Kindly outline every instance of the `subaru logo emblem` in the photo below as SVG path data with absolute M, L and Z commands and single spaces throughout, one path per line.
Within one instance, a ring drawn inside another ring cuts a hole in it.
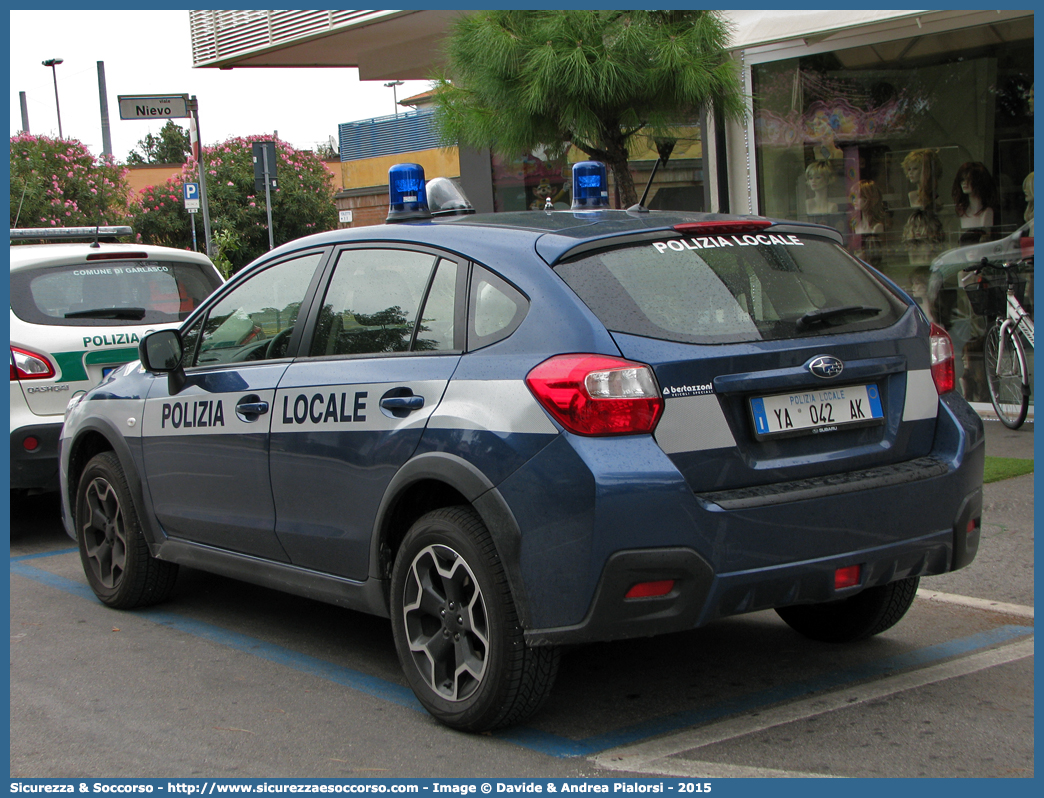
M 818 377 L 826 379 L 838 377 L 842 372 L 844 368 L 843 362 L 838 358 L 831 356 L 821 355 L 813 359 L 808 363 L 807 367 L 812 374 Z

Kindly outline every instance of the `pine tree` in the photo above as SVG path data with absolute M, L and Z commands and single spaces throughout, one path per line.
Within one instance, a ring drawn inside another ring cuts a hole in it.
M 128 154 L 127 165 L 138 166 L 157 164 L 172 164 L 185 163 L 191 150 L 191 145 L 189 133 L 170 119 L 161 129 L 158 136 L 154 136 L 150 133 L 143 139 L 139 141 L 137 147 Z
M 738 118 L 745 109 L 737 66 L 725 51 L 730 37 L 727 23 L 714 11 L 619 11 L 615 10 L 519 11 L 494 10 L 460 17 L 447 40 L 447 70 L 435 80 L 436 126 L 445 143 L 491 148 L 512 157 L 542 147 L 559 154 L 570 144 L 612 169 L 623 204 L 631 205 L 638 200 L 628 165 L 629 145 L 634 136 L 669 137 L 672 125 L 695 123 L 701 111 L 711 107 L 726 118 Z

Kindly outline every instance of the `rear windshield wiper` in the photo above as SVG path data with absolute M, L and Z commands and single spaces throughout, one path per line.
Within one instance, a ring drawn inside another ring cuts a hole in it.
M 93 318 L 104 319 L 108 318 L 126 320 L 142 320 L 146 313 L 145 308 L 137 307 L 125 307 L 121 308 L 98 308 L 94 309 L 70 312 L 65 314 L 65 318 L 69 319 L 82 318 Z
M 851 306 L 840 306 L 824 308 L 807 312 L 797 320 L 797 329 L 806 329 L 817 324 L 828 323 L 838 319 L 837 323 L 843 323 L 861 318 L 869 318 L 880 314 L 882 309 L 874 307 L 853 305 Z

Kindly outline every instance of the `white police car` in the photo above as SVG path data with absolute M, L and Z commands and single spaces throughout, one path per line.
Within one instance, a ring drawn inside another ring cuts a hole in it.
M 889 629 L 911 606 L 919 578 L 964 567 L 975 557 L 979 538 L 984 450 L 982 423 L 954 389 L 950 342 L 897 287 L 844 251 L 834 229 L 762 218 L 606 209 L 604 167 L 577 164 L 573 210 L 482 215 L 428 213 L 423 176 L 413 164 L 391 169 L 390 225 L 316 234 L 279 247 L 236 276 L 174 331 L 155 332 L 141 340 L 142 363 L 125 366 L 69 408 L 61 443 L 63 513 L 95 593 L 109 606 L 128 609 L 170 597 L 179 563 L 388 617 L 406 676 L 421 703 L 441 722 L 473 732 L 519 722 L 540 706 L 554 683 L 560 645 L 688 630 L 734 614 L 774 608 L 797 631 L 819 640 L 852 641 Z
M 12 229 L 10 255 L 10 350 L 11 490 L 58 490 L 57 445 L 66 405 L 72 396 L 96 386 L 111 369 L 137 359 L 137 345 L 146 331 L 177 326 L 223 281 L 207 256 L 172 248 L 111 243 L 112 239 L 133 234 L 130 227 L 91 227 L 79 228 Z M 44 241 L 52 243 L 29 244 L 15 242 Z

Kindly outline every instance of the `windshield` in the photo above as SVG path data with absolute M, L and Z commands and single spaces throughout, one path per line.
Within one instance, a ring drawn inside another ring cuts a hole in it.
M 11 307 L 18 317 L 30 323 L 69 326 L 111 326 L 114 320 L 124 323 L 131 321 L 150 325 L 183 321 L 218 286 L 218 278 L 192 263 L 143 260 L 93 265 L 78 264 L 12 273 L 11 279 Z
M 689 343 L 721 343 L 780 339 L 886 327 L 896 322 L 907 306 L 868 269 L 835 244 L 820 238 L 764 234 L 756 236 L 715 236 L 711 238 L 668 238 L 584 255 L 556 266 L 556 271 L 611 331 Z

